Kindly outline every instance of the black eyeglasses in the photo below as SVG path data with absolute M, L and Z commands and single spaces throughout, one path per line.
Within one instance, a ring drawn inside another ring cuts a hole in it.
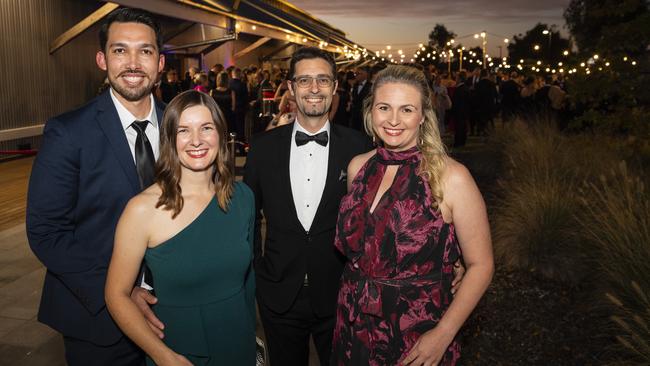
M 325 88 L 333 86 L 334 79 L 327 77 L 317 77 L 305 76 L 302 76 L 291 79 L 298 87 L 303 88 L 307 88 L 313 85 L 313 81 L 316 80 L 317 86 L 321 88 Z

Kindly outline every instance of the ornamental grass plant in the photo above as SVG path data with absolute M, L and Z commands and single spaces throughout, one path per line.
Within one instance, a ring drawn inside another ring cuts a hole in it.
M 580 214 L 581 230 L 584 234 L 590 250 L 590 259 L 599 278 L 597 290 L 609 311 L 612 324 L 612 331 L 617 340 L 614 350 L 628 355 L 630 357 L 615 363 L 622 365 L 650 365 L 650 195 L 642 179 L 638 176 L 630 172 L 626 164 L 622 162 L 607 175 L 602 175 L 599 182 L 587 184 Z
M 518 121 L 495 133 L 494 141 L 499 145 L 505 164 L 504 174 L 499 181 L 500 194 L 492 216 L 494 231 L 494 248 L 497 261 L 509 267 L 537 272 L 545 277 L 577 285 L 588 273 L 588 261 L 583 249 L 584 237 L 579 230 L 577 213 L 581 208 L 581 188 L 585 182 L 591 181 L 616 164 L 616 155 L 600 146 L 604 141 L 594 142 L 592 137 L 566 136 L 558 132 L 552 120 L 540 119 L 527 123 Z
M 499 181 L 499 195 L 491 216 L 494 234 L 494 247 L 497 263 L 512 269 L 531 271 L 544 277 L 579 286 L 595 301 L 587 305 L 594 316 L 604 314 L 610 319 L 609 326 L 598 335 L 615 339 L 611 349 L 616 365 L 650 365 L 650 194 L 646 188 L 648 178 L 643 172 L 645 157 L 642 147 L 648 145 L 637 139 L 614 138 L 590 134 L 566 135 L 559 133 L 550 121 L 539 120 L 526 123 L 520 121 L 494 133 L 493 141 L 501 150 L 505 169 Z

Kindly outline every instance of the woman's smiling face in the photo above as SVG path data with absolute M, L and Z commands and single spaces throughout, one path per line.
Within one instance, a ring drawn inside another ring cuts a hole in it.
M 387 83 L 380 86 L 375 90 L 374 101 L 371 112 L 373 129 L 377 137 L 383 142 L 385 147 L 392 150 L 399 151 L 407 150 L 417 145 L 417 139 L 419 135 L 419 126 L 424 120 L 422 112 L 422 96 L 418 89 L 412 85 L 396 82 L 394 83 Z

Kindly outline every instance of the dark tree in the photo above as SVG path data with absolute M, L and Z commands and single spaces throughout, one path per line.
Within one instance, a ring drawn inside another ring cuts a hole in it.
M 637 56 L 646 52 L 650 43 L 650 14 L 647 0 L 571 0 L 564 14 L 567 25 L 578 46 L 580 52 L 619 55 L 624 54 L 632 56 Z
M 561 37 L 559 31 L 555 30 L 555 26 L 549 26 L 545 24 L 539 23 L 523 35 L 520 34 L 514 37 L 508 46 L 508 51 L 511 62 L 516 62 L 521 59 L 529 61 L 534 60 L 540 60 L 545 64 L 557 65 L 557 63 L 565 60 L 563 53 L 566 50 L 570 50 L 570 41 Z
M 434 28 L 429 35 L 429 44 L 436 49 L 441 50 L 447 47 L 447 42 L 456 37 L 455 33 L 450 31 L 442 24 L 436 24 Z
M 647 0 L 571 0 L 564 14 L 567 25 L 578 46 L 578 59 L 585 60 L 592 74 L 578 73 L 569 79 L 570 94 L 573 102 L 576 106 L 574 125 L 578 128 L 586 126 L 615 133 L 630 134 L 647 138 L 650 134 L 650 87 L 649 57 L 650 33 L 650 13 Z M 599 54 L 598 60 L 593 59 L 594 54 Z

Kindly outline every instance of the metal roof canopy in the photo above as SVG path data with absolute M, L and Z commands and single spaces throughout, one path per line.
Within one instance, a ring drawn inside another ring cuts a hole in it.
M 355 48 L 355 44 L 347 39 L 343 32 L 285 1 L 279 0 L 115 0 L 104 5 L 51 42 L 50 55 L 90 27 L 120 5 L 144 9 L 153 13 L 171 18 L 218 27 L 233 33 L 245 33 L 265 38 L 303 45 L 317 46 L 334 53 L 344 53 L 343 48 Z M 229 39 L 214 39 L 215 43 L 220 44 Z M 174 50 L 184 46 L 172 46 Z M 265 42 L 255 43 L 259 46 Z
M 315 17 L 303 10 L 296 7 L 287 1 L 277 0 L 176 0 L 178 2 L 237 19 L 237 32 L 256 33 L 251 31 L 253 25 L 272 28 L 284 32 L 284 38 L 275 38 L 298 44 L 313 43 L 310 45 L 319 46 L 331 52 L 341 53 L 344 47 L 354 48 L 354 42 L 347 39 L 344 32 Z

